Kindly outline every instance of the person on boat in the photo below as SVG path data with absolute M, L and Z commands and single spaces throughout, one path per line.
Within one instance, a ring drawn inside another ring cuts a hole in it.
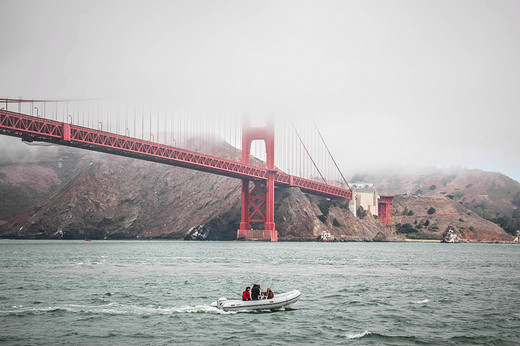
M 259 284 L 254 284 L 252 290 L 251 289 L 251 294 L 252 300 L 258 300 L 259 298 L 261 293 L 261 289 Z
M 243 301 L 250 300 L 251 300 L 250 289 L 250 287 L 248 286 L 243 293 L 242 298 Z
M 268 287 L 266 291 L 267 299 L 271 299 L 274 298 L 274 294 L 272 290 L 269 288 Z

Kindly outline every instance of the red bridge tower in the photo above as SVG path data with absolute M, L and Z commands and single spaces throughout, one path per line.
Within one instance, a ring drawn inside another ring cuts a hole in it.
M 278 234 L 275 228 L 274 217 L 274 190 L 276 171 L 274 164 L 274 124 L 271 120 L 266 126 L 260 127 L 251 127 L 248 119 L 244 119 L 242 127 L 242 163 L 250 164 L 250 157 L 251 143 L 255 140 L 264 140 L 266 149 L 266 161 L 268 172 L 268 176 L 267 181 L 263 180 L 258 180 L 242 179 L 241 208 L 241 221 L 239 230 L 237 232 L 237 239 L 242 240 L 257 240 L 278 241 Z M 264 223 L 264 230 L 253 230 L 250 223 Z M 250 182 L 254 183 L 250 190 Z
M 392 225 L 393 205 L 393 201 L 394 195 L 379 195 L 378 204 L 378 216 L 379 218 L 385 225 L 390 226 Z

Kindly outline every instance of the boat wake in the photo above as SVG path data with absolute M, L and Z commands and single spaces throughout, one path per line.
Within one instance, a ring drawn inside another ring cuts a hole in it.
M 150 315 L 169 315 L 181 313 L 194 313 L 227 314 L 236 314 L 235 310 L 227 312 L 212 306 L 202 305 L 175 307 L 146 306 L 132 305 L 127 305 L 116 303 L 110 303 L 108 304 L 98 305 L 94 306 L 90 305 L 85 305 L 67 304 L 60 306 L 25 306 L 21 305 L 17 306 L 12 306 L 10 309 L 0 310 L 0 316 L 13 315 L 29 315 L 48 314 L 65 313 L 103 315 L 140 315 L 145 316 Z

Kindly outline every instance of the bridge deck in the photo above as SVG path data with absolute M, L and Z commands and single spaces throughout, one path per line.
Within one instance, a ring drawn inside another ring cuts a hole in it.
M 253 166 L 239 162 L 153 142 L 71 124 L 4 110 L 0 110 L 0 133 L 21 138 L 25 141 L 41 141 L 136 158 L 151 161 L 242 179 L 257 179 L 266 180 L 269 172 L 267 168 Z M 276 186 L 293 187 L 298 187 L 305 192 L 332 198 L 346 198 L 351 199 L 352 195 L 350 190 L 326 184 L 276 171 L 275 182 Z

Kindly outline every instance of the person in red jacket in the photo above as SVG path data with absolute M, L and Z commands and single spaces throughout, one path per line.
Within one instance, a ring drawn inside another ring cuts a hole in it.
M 249 285 L 244 292 L 243 291 L 242 300 L 246 301 L 247 300 L 251 300 L 250 289 Z

